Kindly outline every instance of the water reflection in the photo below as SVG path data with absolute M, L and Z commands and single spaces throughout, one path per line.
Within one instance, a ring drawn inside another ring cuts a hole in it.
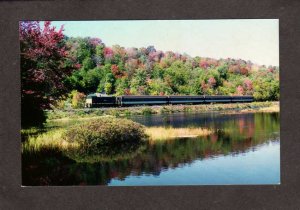
M 227 115 L 216 113 L 209 114 L 179 114 L 159 116 L 133 117 L 132 119 L 148 126 L 162 126 L 185 127 L 198 126 L 210 128 L 214 128 L 215 132 L 209 136 L 194 138 L 182 138 L 166 141 L 151 141 L 130 150 L 124 149 L 118 152 L 114 152 L 115 156 L 74 156 L 76 153 L 63 153 L 52 150 L 45 150 L 38 153 L 34 153 L 24 152 L 22 155 L 23 185 L 93 185 L 102 184 L 107 185 L 116 180 L 122 183 L 127 183 L 127 177 L 139 177 L 143 180 L 145 176 L 152 176 L 162 180 L 159 184 L 165 184 L 161 175 L 171 170 L 180 168 L 187 170 L 186 165 L 190 168 L 196 168 L 198 163 L 210 159 L 213 161 L 216 166 L 215 173 L 218 173 L 218 166 L 221 166 L 218 157 L 225 156 L 229 156 L 235 159 L 241 159 L 240 153 L 246 156 L 273 142 L 279 143 L 279 115 L 276 113 L 266 113 Z M 260 159 L 251 159 L 246 164 L 253 165 L 258 168 L 265 166 L 259 164 Z M 170 184 L 176 185 L 180 178 L 178 174 L 174 173 L 168 178 L 174 181 Z M 269 157 L 271 161 L 267 163 L 275 166 L 279 160 Z M 195 180 L 187 178 L 185 183 L 190 184 L 197 183 Z M 240 172 L 241 168 L 234 168 L 236 174 Z
M 175 128 L 180 127 L 190 127 L 192 126 L 197 127 L 202 126 L 207 127 L 220 128 L 229 127 L 224 125 L 224 123 L 228 123 L 235 124 L 238 122 L 246 121 L 251 122 L 255 126 L 257 122 L 260 123 L 259 127 L 264 126 L 266 120 L 268 127 L 272 122 L 276 122 L 275 126 L 279 127 L 279 113 L 248 113 L 232 114 L 228 114 L 217 112 L 211 112 L 209 113 L 183 113 L 169 114 L 159 115 L 137 116 L 129 116 L 128 118 L 140 123 L 146 126 L 167 126 L 165 127 L 171 126 Z

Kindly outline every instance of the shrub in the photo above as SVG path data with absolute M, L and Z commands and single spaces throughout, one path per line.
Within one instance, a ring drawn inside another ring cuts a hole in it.
M 124 112 L 125 116 L 129 116 L 133 113 L 129 110 L 125 110 Z
M 94 113 L 94 115 L 99 116 L 99 115 L 103 115 L 104 113 L 104 111 L 102 110 L 96 110 L 92 113 Z
M 65 132 L 64 137 L 68 142 L 73 143 L 79 143 L 79 152 L 82 152 L 92 154 L 100 154 L 107 150 L 108 148 L 123 147 L 128 144 L 131 145 L 137 144 L 141 142 L 146 139 L 145 129 L 144 126 L 127 119 L 119 119 L 112 117 L 107 117 L 94 120 L 90 121 L 86 123 L 78 124 L 71 127 Z
M 75 113 L 79 116 L 85 116 L 86 114 L 87 113 L 83 110 L 80 110 Z
M 142 114 L 145 115 L 150 115 L 155 113 L 155 111 L 148 107 L 142 109 Z
M 170 113 L 172 113 L 171 108 L 172 110 L 171 106 L 170 108 L 166 106 L 162 106 L 164 107 L 160 108 L 160 110 L 159 110 L 161 114 Z
M 108 114 L 113 116 L 118 117 L 120 116 L 120 112 L 118 110 L 112 109 L 113 110 L 109 110 L 108 113 Z
M 184 106 L 183 109 L 184 112 L 192 112 L 192 110 L 193 112 L 192 107 L 188 106 Z

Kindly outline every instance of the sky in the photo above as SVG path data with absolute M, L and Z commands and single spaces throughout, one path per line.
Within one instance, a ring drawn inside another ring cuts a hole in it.
M 52 25 L 59 27 L 64 24 L 64 34 L 71 37 L 95 37 L 99 38 L 104 42 L 106 46 L 119 45 L 126 48 L 133 47 L 146 47 L 153 45 L 156 50 L 171 51 L 181 53 L 186 53 L 194 57 L 195 56 L 217 58 L 231 58 L 249 60 L 254 63 L 267 66 L 270 65 L 279 66 L 279 19 L 229 19 L 227 20 L 141 20 L 119 21 L 53 21 Z

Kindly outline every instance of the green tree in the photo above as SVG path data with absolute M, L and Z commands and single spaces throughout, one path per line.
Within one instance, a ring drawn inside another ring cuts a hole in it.
M 170 67 L 166 69 L 166 71 L 164 75 L 164 79 L 170 80 L 169 82 L 170 86 L 174 92 L 183 93 L 183 95 L 185 91 L 183 92 L 181 92 L 179 91 L 184 89 L 178 87 L 183 86 L 184 86 L 188 84 L 188 82 L 191 77 L 191 73 L 186 67 L 183 63 L 182 61 L 175 61 Z
M 128 78 L 120 78 L 122 79 L 118 79 L 116 82 L 116 95 L 123 95 L 127 94 L 127 92 L 130 88 L 129 82 Z
M 219 74 L 221 79 L 227 80 L 228 76 L 228 67 L 225 63 L 225 65 L 219 66 L 215 69 L 217 70 Z
M 137 69 L 137 70 L 133 77 L 131 81 L 130 88 L 131 86 L 132 93 L 142 94 L 146 94 L 147 92 L 147 82 L 146 84 L 147 76 L 147 71 L 146 73 L 145 69 Z
M 106 74 L 105 84 L 104 89 L 106 94 L 112 94 L 114 90 L 114 87 L 115 79 L 112 73 L 107 73 L 109 74 Z
M 90 57 L 86 57 L 83 61 L 82 66 L 82 68 L 86 71 L 90 70 L 94 68 L 95 68 L 96 65 L 95 64 L 91 58 Z
M 105 84 L 105 88 L 104 89 L 107 95 L 108 94 L 112 94 L 113 90 L 113 86 L 112 83 L 106 82 Z
M 155 79 L 151 80 L 151 81 L 149 85 L 149 94 L 152 95 L 168 95 L 173 93 L 172 89 L 161 79 Z

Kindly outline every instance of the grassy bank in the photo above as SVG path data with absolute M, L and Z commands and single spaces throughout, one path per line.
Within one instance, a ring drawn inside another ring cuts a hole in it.
M 63 137 L 65 130 L 66 129 L 54 129 L 56 130 L 51 130 L 47 132 L 38 134 L 39 135 L 29 135 L 27 141 L 25 141 L 22 145 L 22 150 L 29 151 L 39 151 L 42 149 L 56 149 L 60 150 L 74 148 L 78 148 L 79 144 L 77 143 L 71 143 L 65 140 Z
M 85 136 L 87 136 L 89 141 L 91 139 L 99 142 L 101 139 L 107 141 L 110 137 L 111 141 L 116 140 L 120 141 L 121 135 L 127 142 L 126 138 L 132 139 L 133 132 L 129 132 L 128 128 L 125 124 L 123 130 L 118 132 L 120 133 L 114 137 L 112 130 L 116 130 L 112 127 L 108 125 L 108 129 L 99 129 L 99 136 L 96 135 L 95 138 L 91 138 L 91 134 L 86 133 L 94 133 L 94 131 L 90 131 L 90 126 L 87 131 L 80 129 L 76 129 L 86 125 L 86 123 L 81 123 L 81 124 L 74 126 L 70 128 L 62 128 L 50 130 L 46 132 L 35 135 L 29 135 L 27 141 L 23 143 L 22 149 L 26 151 L 39 151 L 42 149 L 54 149 L 63 150 L 74 149 L 78 149 L 82 146 L 81 144 L 87 145 L 91 145 L 91 142 L 87 142 L 83 141 Z M 170 140 L 178 138 L 191 138 L 210 135 L 214 131 L 204 128 L 183 128 L 161 127 L 145 127 L 144 133 L 146 134 L 148 140 L 153 141 L 157 141 Z M 78 135 L 77 132 L 83 133 L 77 141 L 74 136 Z M 71 134 L 71 141 L 65 137 Z M 134 132 L 139 134 L 139 136 L 143 136 L 145 134 Z M 100 122 L 104 117 L 99 117 Z
M 26 138 L 23 144 L 23 149 L 28 150 L 38 150 L 42 148 L 57 148 L 61 149 L 76 148 L 80 145 L 75 142 L 66 141 L 63 137 L 63 135 L 69 127 L 78 124 L 85 124 L 93 120 L 100 120 L 108 117 L 112 115 L 117 116 L 143 115 L 156 114 L 187 112 L 201 112 L 220 111 L 225 114 L 229 114 L 251 112 L 279 112 L 279 102 L 256 102 L 252 103 L 222 104 L 194 105 L 159 106 L 115 108 L 78 110 L 74 109 L 70 110 L 56 110 L 48 112 L 49 121 L 48 122 L 45 129 L 36 129 L 38 128 L 25 129 L 21 131 L 22 137 Z M 164 140 L 173 139 L 177 137 L 190 137 L 205 136 L 211 134 L 213 131 L 201 128 L 176 128 L 154 127 L 146 127 L 145 131 L 150 140 Z M 120 118 L 116 121 L 119 122 Z
M 132 145 L 146 140 L 148 137 L 145 132 L 145 127 L 140 124 L 124 118 L 106 117 L 102 116 L 97 119 L 91 120 L 87 122 L 80 122 L 73 125 L 58 128 L 50 129 L 47 132 L 33 133 L 22 131 L 22 135 L 27 135 L 27 141 L 24 142 L 22 149 L 25 150 L 38 151 L 41 149 L 57 149 L 61 150 L 72 149 L 76 149 L 90 153 L 96 153 L 105 147 L 109 150 L 115 147 L 120 147 L 126 144 Z
M 38 151 L 42 149 L 57 149 L 61 150 L 68 149 L 74 149 L 79 148 L 80 145 L 78 141 L 70 141 L 72 142 L 66 140 L 64 135 L 67 129 L 56 129 L 37 135 L 29 136 L 27 141 L 23 143 L 23 150 Z M 209 135 L 214 131 L 204 128 L 176 128 L 168 127 L 170 128 L 162 127 L 145 127 L 145 133 L 149 138 L 150 141 L 154 141 L 169 140 L 177 138 L 189 138 Z M 101 135 L 105 136 L 102 132 Z M 70 130 L 69 132 L 74 132 Z
M 48 120 L 63 120 L 74 119 L 95 118 L 106 115 L 119 116 L 141 115 L 162 114 L 168 113 L 189 112 L 199 112 L 218 111 L 251 112 L 279 112 L 279 102 L 255 102 L 251 103 L 245 103 L 223 104 L 212 104 L 190 105 L 178 105 L 156 106 L 148 106 L 126 107 L 99 108 L 89 109 L 79 109 L 59 110 L 55 110 L 47 111 Z

